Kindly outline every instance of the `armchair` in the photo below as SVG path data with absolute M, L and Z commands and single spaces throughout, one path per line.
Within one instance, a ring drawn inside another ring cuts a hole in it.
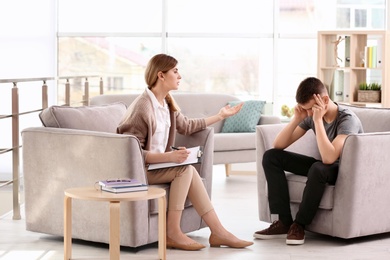
M 139 142 L 134 136 L 115 134 L 117 124 L 126 110 L 126 106 L 122 103 L 85 107 L 65 107 L 53 106 L 43 111 L 39 116 L 46 127 L 37 127 L 27 128 L 22 131 L 23 149 L 23 169 L 25 188 L 25 201 L 26 229 L 30 231 L 63 236 L 63 211 L 64 189 L 81 186 L 93 186 L 98 180 L 113 178 L 135 178 L 143 182 L 147 182 Z M 157 200 L 145 201 L 121 203 L 121 232 L 120 242 L 122 246 L 136 247 L 158 241 Z M 75 200 L 73 204 L 73 238 L 96 242 L 109 243 L 109 221 L 108 204 L 89 201 Z M 189 146 L 200 145 L 204 147 L 203 161 L 195 166 L 202 178 L 210 197 L 211 196 L 212 174 L 213 131 L 211 127 L 190 136 L 178 136 L 176 144 Z M 189 232 L 205 227 L 204 223 L 188 201 L 182 217 L 182 231 Z M 169 197 L 169 185 L 158 185 L 165 188 Z
M 312 223 L 306 227 L 307 230 L 319 233 L 346 239 L 350 238 L 382 233 L 390 231 L 390 219 L 386 216 L 390 215 L 390 207 L 387 200 L 390 196 L 390 175 L 389 177 L 390 162 L 387 157 L 390 150 L 390 109 L 358 107 L 343 105 L 355 112 L 362 122 L 365 133 L 361 134 L 354 134 L 347 137 L 340 159 L 340 165 L 338 177 L 336 184 L 327 186 L 318 210 Z M 257 126 L 256 133 L 258 202 L 259 217 L 261 221 L 271 222 L 277 217 L 270 214 L 268 202 L 266 181 L 262 164 L 262 159 L 264 152 L 272 147 L 272 143 L 277 134 L 284 126 L 280 125 L 265 125 Z M 287 172 L 288 185 L 289 189 L 291 209 L 294 218 L 298 209 L 307 177 L 292 174 Z M 320 158 L 313 131 L 309 131 L 299 140 L 290 146 L 287 150 Z

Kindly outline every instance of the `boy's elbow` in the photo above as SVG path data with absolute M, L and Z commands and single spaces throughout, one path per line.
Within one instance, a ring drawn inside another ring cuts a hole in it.
M 276 144 L 274 144 L 273 147 L 274 149 L 278 149 L 282 150 L 285 148 L 283 146 Z
M 336 162 L 337 158 L 336 159 L 330 158 L 322 158 L 322 163 L 330 165 Z

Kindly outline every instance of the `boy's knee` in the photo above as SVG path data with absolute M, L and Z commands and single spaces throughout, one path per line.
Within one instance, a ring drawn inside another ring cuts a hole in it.
M 310 168 L 307 176 L 309 180 L 314 178 L 319 179 L 324 181 L 327 179 L 326 172 L 326 168 L 322 162 L 315 162 Z
M 274 159 L 279 157 L 283 151 L 283 150 L 273 148 L 268 150 L 263 154 L 263 166 L 265 162 L 266 163 L 267 163 L 273 160 Z

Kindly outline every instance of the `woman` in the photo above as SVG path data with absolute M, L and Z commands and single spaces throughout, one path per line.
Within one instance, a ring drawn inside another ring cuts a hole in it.
M 169 149 L 174 143 L 176 130 L 182 134 L 190 134 L 204 129 L 208 126 L 235 114 L 241 109 L 242 104 L 232 107 L 228 106 L 221 108 L 218 114 L 204 119 L 190 119 L 181 114 L 177 105 L 169 92 L 178 89 L 181 77 L 178 71 L 176 59 L 168 55 L 158 54 L 149 61 L 145 73 L 145 79 L 148 87 L 130 106 L 124 118 L 118 127 L 118 133 L 135 135 L 139 139 L 146 164 L 168 162 L 182 163 L 189 155 L 185 147 L 181 147 L 177 150 Z M 200 250 L 205 246 L 191 239 L 181 231 L 180 222 L 185 201 L 188 196 L 192 204 L 211 230 L 209 241 L 210 245 L 218 247 L 222 245 L 237 248 L 244 248 L 254 243 L 239 239 L 225 229 L 221 223 L 212 205 L 206 190 L 196 169 L 190 165 L 147 171 L 148 184 L 154 184 L 171 183 L 167 217 L 167 247 L 185 250 Z

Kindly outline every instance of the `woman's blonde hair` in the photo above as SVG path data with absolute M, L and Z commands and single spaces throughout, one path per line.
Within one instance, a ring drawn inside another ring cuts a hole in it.
M 158 72 L 162 71 L 161 72 L 165 73 L 176 66 L 179 63 L 176 59 L 171 56 L 164 54 L 158 54 L 153 57 L 150 60 L 147 65 L 145 72 L 145 80 L 147 85 L 149 89 L 152 89 L 156 85 L 158 78 Z M 179 107 L 169 92 L 165 98 L 170 109 L 170 110 L 175 111 L 180 111 Z

